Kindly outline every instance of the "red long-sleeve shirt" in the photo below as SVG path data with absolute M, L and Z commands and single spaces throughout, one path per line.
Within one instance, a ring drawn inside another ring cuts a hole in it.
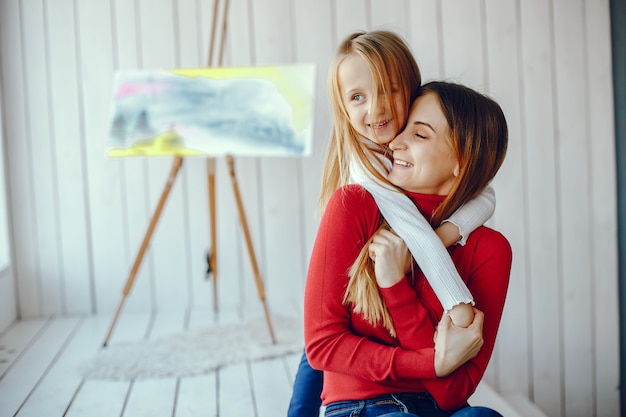
M 359 185 L 348 185 L 335 192 L 327 205 L 319 227 L 310 262 L 305 292 L 305 338 L 307 355 L 312 368 L 324 370 L 323 403 L 370 398 L 387 393 L 414 392 L 429 392 L 442 409 L 455 409 L 463 405 L 475 389 L 484 373 L 493 349 L 507 290 L 512 257 L 510 245 L 503 235 L 487 227 L 481 226 L 471 234 L 465 246 L 454 246 L 449 249 L 452 259 L 474 297 L 477 308 L 485 314 L 483 330 L 484 345 L 477 356 L 460 367 L 447 377 L 437 378 L 434 369 L 434 346 L 433 337 L 436 326 L 443 313 L 442 307 L 419 268 L 415 269 L 414 276 L 408 275 L 394 286 L 379 290 L 392 317 L 397 334 L 397 339 L 392 338 L 383 326 L 374 327 L 342 302 L 348 279 L 347 272 L 364 245 L 381 223 L 381 215 L 372 196 Z M 407 193 L 427 219 L 443 200 L 443 196 Z

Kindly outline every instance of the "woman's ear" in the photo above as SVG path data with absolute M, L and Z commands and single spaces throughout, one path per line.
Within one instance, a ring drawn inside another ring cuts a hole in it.
M 460 168 L 459 163 L 457 163 L 454 169 L 453 174 L 456 177 L 458 177 L 460 173 Z

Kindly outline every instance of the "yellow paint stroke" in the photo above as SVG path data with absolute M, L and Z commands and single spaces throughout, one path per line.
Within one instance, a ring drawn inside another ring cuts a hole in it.
M 294 128 L 298 134 L 311 126 L 313 110 L 313 93 L 314 86 L 309 81 L 314 79 L 314 66 L 310 64 L 294 64 L 296 65 L 280 66 L 238 67 L 220 67 L 185 69 L 171 69 L 170 72 L 191 78 L 203 77 L 215 79 L 263 79 L 272 82 L 290 105 L 293 111 L 293 122 Z
M 129 148 L 118 148 L 110 149 L 107 153 L 108 156 L 113 157 L 140 156 L 169 156 L 173 155 L 180 156 L 194 156 L 201 155 L 201 152 L 196 151 L 185 148 L 183 139 L 175 131 L 168 131 L 150 139 L 140 140 L 135 141 Z

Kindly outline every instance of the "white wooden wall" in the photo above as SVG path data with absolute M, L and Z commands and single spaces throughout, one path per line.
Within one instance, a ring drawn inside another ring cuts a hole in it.
M 10 262 L 10 234 L 8 230 L 6 192 L 5 187 L 6 183 L 4 150 L 4 146 L 0 146 L 0 333 L 16 320 L 17 315 L 16 300 L 16 284 Z M 0 100 L 0 144 L 4 145 L 2 112 L 2 100 Z M 0 78 L 0 97 L 2 97 L 2 83 Z
M 514 248 L 514 262 L 510 288 L 496 352 L 485 378 L 502 393 L 525 393 L 550 416 L 615 416 L 619 414 L 618 380 L 617 239 L 609 0 L 301 0 L 231 0 L 225 64 L 240 66 L 314 61 L 318 68 L 314 155 L 307 159 L 245 158 L 236 159 L 238 178 L 271 309 L 300 305 L 308 257 L 318 222 L 317 204 L 322 158 L 330 126 L 325 86 L 326 70 L 335 47 L 349 31 L 382 27 L 400 32 L 411 44 L 425 79 L 444 78 L 462 82 L 493 96 L 504 108 L 510 127 L 510 147 L 506 161 L 495 182 L 498 209 L 490 224 L 504 232 Z M 213 0 L 1 0 L 0 5 L 0 53 L 13 254 L 19 316 L 24 317 L 113 312 L 173 162 L 168 158 L 109 159 L 105 157 L 112 73 L 123 68 L 206 67 Z M 184 161 L 124 311 L 211 306 L 212 285 L 204 279 L 209 238 L 206 160 L 190 158 Z M 220 305 L 241 308 L 259 305 L 238 221 L 225 162 L 218 159 L 218 256 Z

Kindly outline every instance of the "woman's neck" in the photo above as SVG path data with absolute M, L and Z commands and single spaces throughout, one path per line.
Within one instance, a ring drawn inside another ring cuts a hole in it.
M 424 216 L 427 220 L 431 218 L 432 214 L 439 206 L 444 200 L 447 197 L 443 195 L 429 194 L 425 194 L 405 191 L 405 193 L 416 205 L 420 211 Z

